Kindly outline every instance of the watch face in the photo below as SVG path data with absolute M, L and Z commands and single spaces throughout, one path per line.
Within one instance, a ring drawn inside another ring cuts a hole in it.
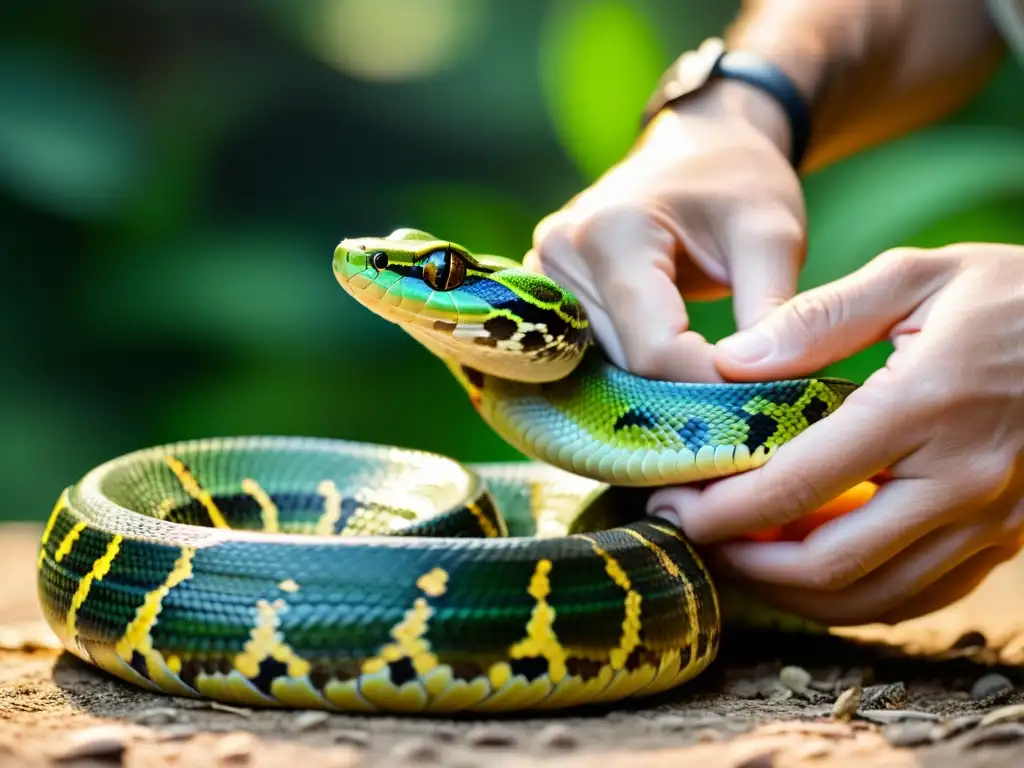
M 660 94 L 664 104 L 698 89 L 706 82 L 716 62 L 725 50 L 724 44 L 719 38 L 711 38 L 703 43 L 697 50 L 684 53 L 676 60 L 663 77 Z
M 725 52 L 724 42 L 719 38 L 709 38 L 696 50 L 684 53 L 671 65 L 661 78 L 657 88 L 648 101 L 643 114 L 643 124 L 647 123 L 668 104 L 701 88 L 708 80 L 716 64 Z

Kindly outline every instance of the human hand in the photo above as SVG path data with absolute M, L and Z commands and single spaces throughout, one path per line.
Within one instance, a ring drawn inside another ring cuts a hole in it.
M 536 227 L 533 248 L 523 261 L 527 268 L 543 272 L 575 292 L 586 310 L 598 341 L 615 364 L 650 378 L 686 381 L 719 381 L 710 343 L 690 329 L 684 300 L 706 300 L 732 294 L 737 326 L 747 328 L 794 294 L 804 254 L 804 207 L 800 184 L 787 159 L 788 130 L 782 110 L 764 94 L 739 82 L 719 81 L 674 111 L 664 111 L 629 155 L 594 184 Z
M 809 618 L 836 625 L 899 621 L 937 610 L 970 592 L 995 566 L 1014 555 L 1024 543 L 1024 246 L 965 243 L 934 250 L 900 249 L 887 252 L 846 278 L 797 296 L 749 331 L 721 341 L 714 354 L 721 371 L 732 380 L 755 380 L 803 376 L 889 337 L 895 348 L 885 367 L 875 373 L 833 414 L 784 445 L 763 467 L 697 488 L 662 489 L 651 496 L 649 511 L 675 521 L 698 543 L 711 545 L 709 555 L 775 604 Z M 885 470 L 888 479 L 865 505 L 823 524 L 800 542 L 736 541 L 738 535 L 800 519 L 853 486 Z

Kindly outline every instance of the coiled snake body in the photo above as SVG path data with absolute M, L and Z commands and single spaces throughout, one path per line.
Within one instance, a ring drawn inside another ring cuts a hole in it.
M 62 493 L 44 531 L 38 561 L 38 593 L 48 621 L 71 653 L 119 678 L 152 690 L 246 704 L 370 711 L 487 711 L 564 707 L 659 693 L 695 677 L 715 658 L 722 622 L 782 621 L 716 584 L 678 529 L 645 516 L 639 490 L 739 472 L 763 464 L 779 446 L 838 407 L 854 385 L 831 378 L 717 386 L 643 380 L 609 364 L 592 344 L 586 315 L 574 296 L 547 278 L 524 271 L 515 261 L 481 256 L 417 230 L 398 230 L 387 238 L 343 240 L 333 256 L 336 279 L 359 302 L 406 330 L 447 364 L 488 424 L 535 463 L 467 467 L 441 456 L 396 448 L 327 440 L 276 437 L 197 440 L 138 451 L 102 464 Z

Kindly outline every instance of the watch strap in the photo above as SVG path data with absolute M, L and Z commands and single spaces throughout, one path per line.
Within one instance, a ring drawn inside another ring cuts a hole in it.
M 709 82 L 717 78 L 737 80 L 748 84 L 767 94 L 777 102 L 786 116 L 790 131 L 790 163 L 799 170 L 809 143 L 811 130 L 811 114 L 809 106 L 793 82 L 780 68 L 758 55 L 743 51 L 727 51 L 721 39 L 713 38 L 704 43 L 698 50 L 683 54 L 666 72 L 644 110 L 644 126 L 662 109 L 700 90 Z

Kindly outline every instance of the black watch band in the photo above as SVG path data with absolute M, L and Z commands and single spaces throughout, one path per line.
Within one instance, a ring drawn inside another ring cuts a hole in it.
M 727 51 L 719 39 L 707 40 L 699 51 L 684 54 L 666 73 L 645 109 L 643 124 L 647 123 L 661 110 L 695 93 L 716 78 L 738 80 L 759 89 L 773 98 L 785 113 L 790 129 L 790 161 L 795 169 L 799 169 L 807 149 L 811 131 L 811 114 L 809 106 L 790 78 L 775 65 L 755 54 L 741 51 Z M 708 57 L 702 62 L 693 60 L 700 57 Z

